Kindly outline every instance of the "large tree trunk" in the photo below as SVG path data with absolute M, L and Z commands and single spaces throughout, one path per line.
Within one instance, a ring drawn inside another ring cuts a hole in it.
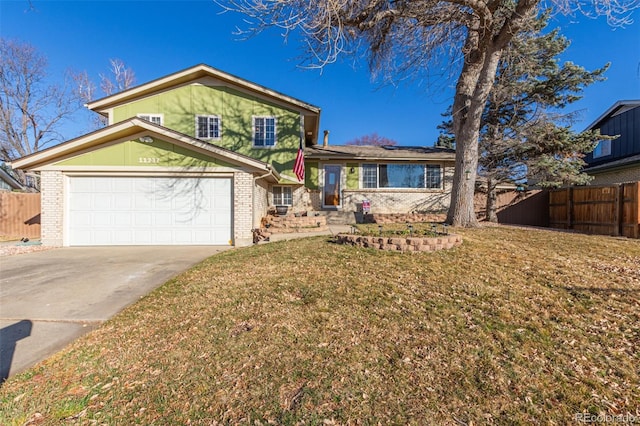
M 470 32 L 466 44 L 473 47 L 475 51 L 467 56 L 457 84 L 457 88 L 453 106 L 453 129 L 456 141 L 456 165 L 454 174 L 450 208 L 447 217 L 447 222 L 455 226 L 474 227 L 478 225 L 474 207 L 474 198 L 476 175 L 478 163 L 478 140 L 483 111 L 494 81 L 498 64 L 502 50 L 495 50 L 491 47 L 484 49 L 480 49 L 478 36 Z
M 497 223 L 498 221 L 496 209 L 497 209 L 497 182 L 491 177 L 487 177 L 487 188 L 486 211 L 486 216 L 488 221 L 493 223 Z
M 506 20 L 500 30 L 494 33 L 490 30 L 494 16 L 487 10 L 482 10 L 490 13 L 476 15 L 475 21 L 468 24 L 467 35 L 463 49 L 465 60 L 457 83 L 452 112 L 454 133 L 456 142 L 456 168 L 454 174 L 450 208 L 447 217 L 447 222 L 453 226 L 477 227 L 478 222 L 475 214 L 473 201 L 478 160 L 478 139 L 483 111 L 495 79 L 497 67 L 503 50 L 507 44 L 520 29 L 540 0 L 518 0 L 511 18 Z M 481 8 L 474 11 L 480 12 Z

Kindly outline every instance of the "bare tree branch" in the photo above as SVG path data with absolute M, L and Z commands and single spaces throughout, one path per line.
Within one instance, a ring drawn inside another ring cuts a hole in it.
M 0 110 L 0 153 L 4 159 L 10 160 L 33 153 L 48 145 L 62 141 L 58 129 L 59 125 L 73 114 L 80 106 L 79 99 L 69 83 L 69 76 L 66 76 L 64 85 L 48 84 L 46 71 L 47 63 L 46 59 L 36 51 L 33 46 L 15 41 L 0 38 Z
M 304 43 L 305 65 L 320 68 L 336 61 L 342 53 L 368 59 L 372 73 L 388 81 L 397 81 L 413 76 L 430 75 L 436 63 L 448 63 L 453 74 L 458 76 L 453 105 L 453 126 L 457 147 L 451 206 L 447 220 L 454 225 L 474 226 L 476 222 L 473 201 L 478 154 L 478 140 L 482 113 L 493 84 L 502 52 L 515 35 L 526 27 L 529 21 L 545 6 L 553 6 L 557 12 L 567 14 L 580 13 L 591 17 L 604 16 L 611 25 L 620 26 L 630 24 L 630 13 L 640 5 L 640 0 L 511 0 L 286 0 L 214 0 L 226 11 L 242 12 L 249 19 L 247 33 L 255 34 L 268 27 L 282 28 L 285 38 L 293 31 L 300 31 Z

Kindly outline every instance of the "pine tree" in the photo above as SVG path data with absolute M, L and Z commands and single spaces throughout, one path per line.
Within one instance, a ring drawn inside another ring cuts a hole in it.
M 478 174 L 487 181 L 487 218 L 491 221 L 497 221 L 495 201 L 497 186 L 504 182 L 521 183 L 535 181 L 536 185 L 543 187 L 555 187 L 570 184 L 585 184 L 591 179 L 580 171 L 585 164 L 582 159 L 585 153 L 590 152 L 603 137 L 597 132 L 574 133 L 570 128 L 575 120 L 575 114 L 561 112 L 565 107 L 581 98 L 580 94 L 586 86 L 602 80 L 608 64 L 594 71 L 587 71 L 582 67 L 569 62 L 560 65 L 557 57 L 564 52 L 569 45 L 569 41 L 556 30 L 542 33 L 548 22 L 548 13 L 537 18 L 529 30 L 520 32 L 507 47 L 499 63 L 493 87 L 483 112 L 479 143 Z M 447 129 L 452 127 L 446 121 L 441 127 Z

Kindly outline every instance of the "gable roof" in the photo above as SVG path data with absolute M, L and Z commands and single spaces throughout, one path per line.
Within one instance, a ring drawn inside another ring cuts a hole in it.
M 106 116 L 109 108 L 143 97 L 206 77 L 212 77 L 228 84 L 283 103 L 298 110 L 316 115 L 320 115 L 320 108 L 310 104 L 260 85 L 214 68 L 204 64 L 194 66 L 112 95 L 87 103 L 86 107 Z
M 595 128 L 599 128 L 603 121 L 609 118 L 618 114 L 622 113 L 640 106 L 640 100 L 620 100 L 615 103 L 586 128 L 585 131 L 591 130 Z
M 305 158 L 309 159 L 328 160 L 394 160 L 399 161 L 422 160 L 430 160 L 455 161 L 455 150 L 451 149 L 436 147 L 400 146 L 369 146 L 347 145 L 334 145 L 322 146 L 316 145 L 314 146 L 305 148 Z
M 257 172 L 269 173 L 274 179 L 279 180 L 280 176 L 269 164 L 235 152 L 189 136 L 184 134 L 139 118 L 130 118 L 47 149 L 21 158 L 12 162 L 12 167 L 18 169 L 36 169 L 41 168 L 61 159 L 77 154 L 83 153 L 115 140 L 129 140 L 149 136 L 167 140 L 170 142 L 197 152 L 202 152 L 210 156 L 223 159 L 228 162 L 248 169 Z

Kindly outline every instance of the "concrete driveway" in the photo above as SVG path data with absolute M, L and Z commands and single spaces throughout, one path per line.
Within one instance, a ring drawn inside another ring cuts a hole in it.
M 85 247 L 61 248 L 32 253 L 0 257 L 0 383 L 10 376 L 17 374 L 61 349 L 80 336 L 88 332 L 123 309 L 179 273 L 210 256 L 230 248 L 226 246 L 174 246 L 146 247 Z

